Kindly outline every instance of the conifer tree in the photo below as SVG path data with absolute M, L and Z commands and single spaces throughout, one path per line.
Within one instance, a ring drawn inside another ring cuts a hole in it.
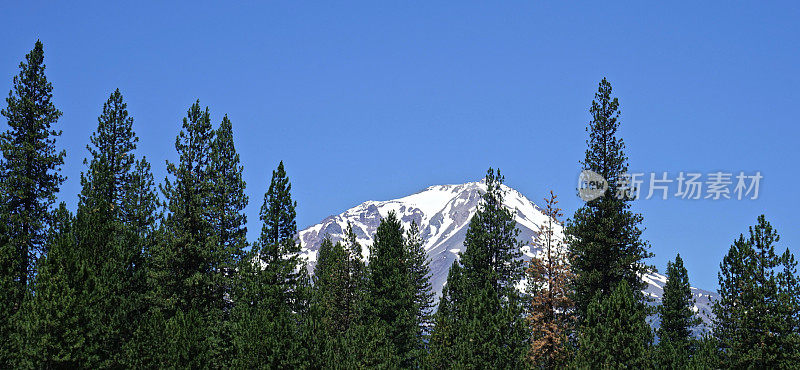
M 221 280 L 217 283 L 222 286 L 223 294 L 229 297 L 233 294 L 233 288 L 236 278 L 236 268 L 247 244 L 246 235 L 247 231 L 244 210 L 249 200 L 245 192 L 245 182 L 243 178 L 243 168 L 234 144 L 232 123 L 225 115 L 215 133 L 211 147 L 209 168 L 212 184 L 209 215 L 215 247 L 214 251 L 220 264 L 217 277 Z M 233 303 L 227 298 L 223 303 L 221 337 L 224 357 L 230 358 L 232 349 L 231 326 L 230 316 Z
M 300 245 L 296 238 L 296 204 L 291 197 L 291 185 L 281 161 L 274 172 L 260 212 L 262 224 L 261 235 L 249 254 L 243 258 L 240 267 L 240 280 L 235 287 L 233 296 L 234 306 L 232 316 L 233 342 L 235 351 L 233 367 L 261 367 L 280 368 L 302 366 L 307 357 L 300 339 L 303 331 L 301 315 L 306 314 L 308 294 L 306 268 L 299 255 Z
M 412 351 L 412 356 L 416 361 L 416 367 L 423 367 L 428 351 L 429 334 L 432 326 L 432 317 L 434 305 L 434 295 L 430 281 L 430 271 L 427 254 L 424 248 L 424 243 L 417 222 L 413 221 L 406 233 L 405 240 L 414 295 L 414 305 L 416 333 L 416 342 L 417 346 Z
M 169 175 L 161 189 L 166 199 L 166 214 L 158 240 L 150 251 L 148 274 L 149 286 L 154 290 L 149 293 L 154 310 L 161 311 L 157 315 L 151 312 L 151 318 L 161 318 L 167 322 L 154 324 L 150 327 L 159 328 L 164 332 L 150 335 L 150 339 L 160 336 L 181 346 L 180 351 L 164 355 L 161 348 L 151 347 L 150 352 L 153 359 L 173 358 L 179 361 L 168 366 L 186 366 L 196 361 L 209 364 L 219 364 L 220 339 L 218 331 L 222 325 L 222 310 L 225 303 L 224 290 L 219 278 L 224 259 L 216 250 L 210 218 L 210 201 L 213 189 L 212 175 L 209 170 L 211 147 L 214 134 L 207 107 L 203 111 L 198 101 L 191 106 L 183 120 L 183 127 L 174 143 L 180 158 L 177 163 L 167 162 L 167 171 Z M 169 337 L 201 329 L 210 328 L 214 330 L 196 336 L 200 341 L 185 341 L 178 337 Z M 183 324 L 193 324 L 192 328 L 165 330 Z M 188 358 L 192 354 L 200 354 L 201 358 Z
M 625 280 L 621 280 L 609 295 L 597 294 L 595 299 L 589 305 L 586 317 L 579 332 L 578 347 L 574 366 L 578 368 L 646 368 L 651 367 L 649 352 L 652 339 L 651 329 L 646 320 L 647 313 L 644 304 L 638 296 L 638 292 L 631 288 Z
M 410 256 L 404 237 L 404 228 L 394 212 L 390 212 L 386 218 L 382 219 L 377 229 L 367 265 L 368 272 L 367 291 L 367 305 L 369 317 L 374 318 L 388 329 L 387 335 L 391 339 L 394 351 L 399 356 L 401 367 L 409 367 L 416 363 L 416 349 L 422 345 L 421 340 L 418 336 L 417 313 L 415 309 L 416 287 L 413 280 Z
M 86 349 L 86 339 L 87 333 L 85 308 L 88 288 L 75 283 L 89 277 L 78 261 L 79 257 L 73 232 L 74 218 L 62 202 L 52 215 L 52 223 L 45 240 L 47 254 L 39 262 L 38 270 L 32 281 L 15 324 L 16 334 L 20 345 L 14 364 L 14 368 L 76 368 L 90 362 Z
M 0 164 L 1 182 L 4 205 L 5 241 L 0 246 L 3 265 L 2 273 L 3 289 L 0 297 L 2 309 L 0 313 L 0 334 L 7 334 L 11 324 L 11 317 L 20 309 L 27 287 L 29 278 L 33 275 L 36 258 L 44 252 L 44 246 L 51 209 L 60 186 L 65 179 L 59 173 L 66 152 L 56 150 L 55 140 L 62 133 L 54 127 L 62 113 L 52 103 L 52 86 L 45 76 L 43 45 L 38 39 L 33 48 L 19 65 L 21 71 L 13 79 L 13 88 L 6 99 L 7 107 L 0 112 L 7 120 L 8 129 L 0 135 L 0 150 L 2 157 Z M 0 344 L 0 366 L 7 362 L 14 351 L 9 340 L 3 340 Z
M 465 343 L 458 336 L 462 328 L 464 315 L 463 311 L 465 290 L 463 286 L 463 278 L 461 265 L 456 261 L 449 269 L 446 283 L 442 290 L 442 295 L 439 301 L 436 313 L 433 316 L 433 326 L 430 339 L 428 364 L 433 368 L 448 368 L 459 362 L 460 355 L 464 353 L 462 347 Z
M 687 366 L 687 362 L 691 356 L 693 340 L 692 335 L 692 329 L 701 323 L 700 319 L 696 317 L 692 309 L 695 303 L 690 287 L 687 271 L 679 254 L 678 254 L 673 262 L 668 262 L 666 272 L 667 281 L 663 289 L 662 301 L 658 311 L 661 323 L 657 332 L 659 339 L 658 349 L 661 366 L 674 368 Z
M 485 181 L 487 188 L 476 214 L 471 218 L 464 244 L 466 249 L 451 269 L 436 317 L 436 324 L 431 341 L 432 361 L 436 366 L 457 367 L 471 367 L 518 368 L 523 366 L 528 344 L 521 298 L 516 287 L 524 273 L 520 252 L 521 242 L 517 240 L 519 232 L 512 214 L 503 204 L 502 175 L 489 168 Z
M 796 263 L 788 248 L 782 256 L 775 253 L 775 245 L 781 238 L 762 214 L 755 225 L 750 228 L 748 237 L 741 235 L 734 243 L 720 265 L 719 280 L 719 299 L 714 303 L 713 310 L 715 317 L 714 335 L 720 346 L 723 364 L 730 367 L 779 368 L 792 368 L 798 364 L 800 351 L 797 327 L 798 307 L 796 303 L 800 293 L 797 289 L 795 273 Z
M 575 329 L 574 304 L 571 298 L 570 286 L 573 276 L 569 265 L 566 245 L 562 241 L 555 233 L 555 226 L 560 224 L 560 218 L 564 215 L 558 205 L 557 196 L 551 191 L 549 197 L 544 199 L 545 205 L 543 212 L 547 219 L 543 225 L 539 226 L 534 241 L 534 247 L 542 252 L 542 255 L 533 257 L 527 270 L 527 286 L 531 302 L 527 318 L 531 332 L 531 346 L 529 356 L 531 363 L 537 367 L 552 368 L 565 366 L 569 357 L 569 339 Z
M 610 83 L 604 78 L 601 82 L 590 109 L 591 119 L 587 128 L 589 135 L 588 145 L 582 165 L 584 170 L 590 170 L 602 176 L 609 184 L 602 196 L 588 202 L 576 211 L 572 219 L 568 220 L 565 229 L 570 247 L 570 263 L 575 274 L 574 289 L 574 298 L 579 321 L 586 316 L 588 306 L 598 292 L 607 296 L 619 281 L 624 280 L 637 291 L 645 286 L 639 276 L 650 269 L 643 261 L 650 256 L 647 243 L 641 239 L 643 217 L 630 210 L 631 202 L 634 198 L 624 176 L 628 169 L 627 158 L 623 151 L 625 147 L 623 140 L 616 135 L 619 127 L 619 103 L 617 98 L 613 97 Z
M 135 161 L 134 152 L 138 140 L 132 128 L 133 120 L 129 115 L 121 93 L 117 88 L 103 106 L 97 129 L 93 134 L 87 147 L 91 157 L 84 161 L 88 166 L 88 171 L 81 175 L 82 186 L 74 228 L 79 268 L 87 270 L 87 277 L 73 283 L 86 291 L 83 322 L 86 327 L 86 357 L 93 366 L 112 367 L 122 365 L 125 361 L 123 348 L 128 345 L 134 330 L 144 313 L 144 295 L 146 291 L 146 278 L 144 269 L 145 229 L 152 228 L 154 220 L 155 194 L 147 162 Z M 137 198 L 144 198 L 149 204 L 131 202 Z
M 211 147 L 209 169 L 212 174 L 212 183 L 211 211 L 210 216 L 213 232 L 217 245 L 215 249 L 223 255 L 219 258 L 224 261 L 224 271 L 225 279 L 229 280 L 246 244 L 246 217 L 243 212 L 248 202 L 248 198 L 245 193 L 245 183 L 243 179 L 243 167 L 240 163 L 239 155 L 236 150 L 234 145 L 232 124 L 226 114 L 217 130 Z M 230 283 L 226 283 L 226 292 L 230 291 Z

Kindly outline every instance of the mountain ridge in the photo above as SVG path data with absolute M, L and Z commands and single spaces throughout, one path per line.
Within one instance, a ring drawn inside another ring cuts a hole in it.
M 458 184 L 432 185 L 416 193 L 395 199 L 383 201 L 370 200 L 350 208 L 340 214 L 328 216 L 319 223 L 302 230 L 298 234 L 302 248 L 302 254 L 308 262 L 311 273 L 316 262 L 316 254 L 323 238 L 328 234 L 334 242 L 342 239 L 347 223 L 351 223 L 361 245 L 363 257 L 367 258 L 374 234 L 381 220 L 394 210 L 406 230 L 412 221 L 418 224 L 430 264 L 432 285 L 437 301 L 445 282 L 450 265 L 458 258 L 458 253 L 464 250 L 463 242 L 471 216 L 476 212 L 479 201 L 486 188 L 483 181 Z M 540 207 L 515 189 L 502 185 L 505 194 L 504 203 L 512 212 L 520 232 L 519 239 L 526 244 L 521 248 L 524 259 L 528 260 L 539 252 L 531 244 L 538 226 L 547 220 Z M 707 290 L 691 287 L 696 302 L 694 309 L 707 324 L 711 319 L 711 301 L 716 294 Z M 641 277 L 647 285 L 643 291 L 657 304 L 660 300 L 666 277 L 656 272 L 651 272 Z M 555 231 L 556 237 L 563 237 L 563 228 L 558 224 Z

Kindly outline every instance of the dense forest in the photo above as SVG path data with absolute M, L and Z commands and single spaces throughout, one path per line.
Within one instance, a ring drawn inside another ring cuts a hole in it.
M 153 177 L 149 160 L 137 152 L 138 139 L 122 93 L 117 88 L 102 105 L 95 132 L 89 137 L 76 210 L 55 203 L 65 177 L 59 173 L 66 154 L 58 145 L 60 112 L 52 101 L 52 84 L 46 78 L 43 45 L 38 41 L 19 66 L 2 112 L 8 127 L 0 136 L 0 365 L 4 368 L 727 368 L 796 368 L 800 360 L 800 289 L 794 255 L 779 249 L 780 236 L 763 215 L 734 240 L 719 267 L 719 298 L 713 305 L 714 322 L 701 338 L 691 334 L 698 324 L 687 272 L 679 254 L 666 267 L 667 280 L 661 305 L 653 305 L 642 291 L 641 274 L 649 270 L 650 246 L 642 237 L 644 218 L 631 209 L 633 196 L 615 197 L 628 166 L 624 142 L 618 135 L 620 106 L 609 82 L 603 78 L 591 103 L 585 159 L 579 165 L 608 179 L 606 194 L 587 202 L 566 220 L 554 193 L 548 194 L 543 208 L 550 221 L 540 226 L 535 246 L 544 252 L 528 262 L 522 258 L 514 216 L 504 205 L 503 174 L 490 168 L 485 175 L 487 190 L 469 224 L 463 252 L 451 267 L 441 298 L 435 303 L 422 237 L 416 224 L 406 230 L 393 213 L 381 221 L 366 259 L 352 228 L 343 241 L 323 240 L 313 274 L 309 274 L 297 239 L 296 206 L 287 169 L 279 162 L 266 188 L 260 211 L 261 233 L 256 241 L 247 241 L 244 209 L 248 202 L 231 122 L 226 115 L 216 124 L 198 100 L 189 107 L 174 141 L 179 160 L 167 164 L 168 177 L 160 183 Z M 655 331 L 647 320 L 656 316 L 660 324 Z M 563 224 L 565 239 L 553 232 Z

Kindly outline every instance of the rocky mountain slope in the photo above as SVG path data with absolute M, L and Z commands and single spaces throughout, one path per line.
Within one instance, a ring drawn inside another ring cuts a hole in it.
M 367 201 L 340 214 L 327 217 L 319 223 L 299 232 L 304 255 L 312 272 L 319 246 L 323 238 L 328 235 L 335 241 L 341 239 L 348 222 L 351 222 L 362 246 L 364 257 L 368 256 L 368 248 L 381 219 L 387 216 L 390 211 L 395 211 L 407 229 L 413 220 L 419 225 L 430 262 L 432 285 L 438 297 L 446 280 L 449 267 L 457 258 L 457 253 L 463 250 L 463 243 L 470 218 L 475 213 L 482 194 L 486 188 L 484 182 L 472 182 L 463 184 L 431 186 L 421 192 L 397 199 L 384 201 Z M 538 226 L 545 221 L 546 217 L 539 207 L 519 192 L 504 185 L 506 206 L 511 209 L 516 219 L 522 241 L 530 243 Z M 692 287 L 696 302 L 695 310 L 707 323 L 711 312 L 710 303 L 715 293 Z M 642 277 L 647 284 L 645 292 L 653 298 L 656 305 L 660 299 L 666 277 L 657 273 L 650 273 Z M 529 244 L 521 248 L 525 258 L 529 258 L 539 251 L 534 249 Z M 556 234 L 560 236 L 560 230 L 556 230 Z

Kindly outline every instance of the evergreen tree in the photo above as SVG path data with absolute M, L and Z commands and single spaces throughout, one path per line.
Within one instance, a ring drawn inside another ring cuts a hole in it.
M 217 243 L 216 250 L 223 255 L 219 258 L 224 262 L 224 269 L 225 281 L 230 279 L 246 244 L 246 217 L 243 212 L 248 202 L 248 198 L 245 193 L 245 183 L 243 179 L 243 167 L 240 163 L 240 159 L 234 145 L 232 125 L 226 114 L 217 130 L 211 148 L 209 170 L 212 175 L 212 189 L 210 218 L 214 235 Z M 226 292 L 230 290 L 230 283 L 226 283 Z
M 527 286 L 531 301 L 527 318 L 531 333 L 530 361 L 535 367 L 552 368 L 565 366 L 569 357 L 569 339 L 574 329 L 574 303 L 571 298 L 570 286 L 573 276 L 569 265 L 566 246 L 555 234 L 555 226 L 560 224 L 560 219 L 563 215 L 556 196 L 551 190 L 549 197 L 544 199 L 545 205 L 543 212 L 548 220 L 538 228 L 534 242 L 534 248 L 543 252 L 542 256 L 533 257 L 527 270 Z
M 429 334 L 431 330 L 434 304 L 434 295 L 430 281 L 430 269 L 427 254 L 424 248 L 424 243 L 417 222 L 413 221 L 406 233 L 405 239 L 412 284 L 414 292 L 414 306 L 413 311 L 416 315 L 414 319 L 416 328 L 416 342 L 417 346 L 412 351 L 412 356 L 416 361 L 416 367 L 423 367 L 428 353 Z
M 387 218 L 382 219 L 377 229 L 373 244 L 370 249 L 367 286 L 367 305 L 369 317 L 374 318 L 388 329 L 387 335 L 391 339 L 394 351 L 399 356 L 401 367 L 409 367 L 416 363 L 418 354 L 416 350 L 422 346 L 422 338 L 418 337 L 417 311 L 415 306 L 416 294 L 416 286 L 413 280 L 410 255 L 404 237 L 404 230 L 402 225 L 394 212 L 390 212 Z
M 518 368 L 523 366 L 528 347 L 521 298 L 516 287 L 524 273 L 520 251 L 521 243 L 517 239 L 519 232 L 512 214 L 503 204 L 502 175 L 489 168 L 485 181 L 487 188 L 476 214 L 472 217 L 464 242 L 466 249 L 451 269 L 436 317 L 436 325 L 431 340 L 432 362 L 435 366 L 464 367 Z
M 210 220 L 215 247 L 214 252 L 219 256 L 215 258 L 220 262 L 218 274 L 220 284 L 226 296 L 230 297 L 233 292 L 233 287 L 236 281 L 236 268 L 247 244 L 246 237 L 246 218 L 244 211 L 249 199 L 245 193 L 245 182 L 243 178 L 243 167 L 240 163 L 240 159 L 234 144 L 232 123 L 225 115 L 215 133 L 211 148 L 209 170 L 212 175 L 212 192 L 210 202 Z M 230 312 L 232 308 L 232 302 L 227 298 L 223 303 L 223 325 L 221 332 L 223 350 L 227 353 L 223 356 L 230 359 L 232 347 Z
M 647 243 L 641 240 L 643 217 L 630 210 L 633 193 L 624 178 L 628 169 L 627 158 L 623 151 L 625 146 L 623 140 L 617 136 L 619 121 L 619 103 L 616 97 L 612 98 L 611 84 L 604 78 L 601 82 L 590 109 L 591 119 L 587 128 L 589 135 L 588 145 L 582 165 L 584 170 L 590 170 L 601 176 L 609 183 L 603 195 L 596 199 L 589 201 L 575 213 L 572 219 L 568 220 L 565 229 L 571 250 L 570 262 L 576 277 L 574 281 L 574 298 L 579 321 L 586 317 L 588 306 L 598 292 L 607 296 L 619 281 L 624 280 L 638 292 L 645 286 L 639 276 L 650 269 L 643 261 L 650 256 Z
M 714 304 L 715 323 L 714 336 L 719 343 L 723 364 L 730 367 L 779 368 L 794 368 L 800 359 L 798 355 L 800 351 L 797 327 L 798 307 L 796 303 L 800 294 L 796 282 L 796 263 L 788 248 L 782 256 L 775 253 L 775 245 L 780 239 L 779 235 L 761 214 L 756 225 L 750 228 L 748 237 L 741 235 L 734 243 L 720 265 L 718 299 Z
M 233 297 L 234 305 L 232 317 L 233 340 L 235 355 L 233 367 L 257 367 L 280 368 L 301 366 L 308 357 L 304 352 L 302 340 L 302 315 L 306 313 L 307 296 L 306 267 L 299 255 L 300 245 L 296 238 L 296 204 L 291 197 L 291 186 L 282 161 L 272 175 L 272 179 L 261 208 L 260 217 L 263 224 L 260 237 L 240 265 L 240 280 L 235 287 Z
M 180 158 L 177 163 L 167 163 L 167 171 L 172 178 L 167 179 L 161 190 L 165 197 L 167 214 L 159 234 L 159 239 L 150 250 L 148 274 L 149 285 L 153 290 L 150 294 L 152 307 L 160 314 L 150 313 L 151 318 L 161 318 L 167 322 L 152 324 L 153 328 L 161 329 L 162 333 L 153 333 L 150 338 L 160 337 L 184 347 L 179 352 L 163 355 L 162 349 L 151 345 L 149 358 L 154 359 L 172 358 L 181 360 L 168 366 L 186 366 L 197 361 L 218 366 L 220 359 L 220 330 L 222 326 L 222 311 L 225 304 L 224 288 L 220 281 L 221 270 L 226 258 L 217 252 L 210 216 L 211 212 L 210 202 L 213 192 L 213 180 L 209 168 L 211 148 L 214 134 L 207 107 L 203 111 L 198 101 L 192 105 L 183 121 L 183 127 L 176 140 L 175 146 Z M 213 329 L 201 336 L 199 341 L 184 341 L 179 337 L 169 337 L 197 330 L 197 327 Z M 193 323 L 196 327 L 177 330 L 174 326 Z M 200 354 L 201 358 L 187 358 L 186 354 Z
M 0 150 L 2 157 L 0 172 L 4 205 L 5 241 L 1 245 L 3 290 L 1 294 L 0 329 L 5 339 L 0 344 L 0 365 L 7 363 L 14 350 L 7 334 L 11 324 L 11 318 L 22 305 L 29 279 L 33 274 L 36 258 L 44 252 L 44 246 L 51 209 L 60 186 L 65 178 L 59 174 L 66 153 L 57 151 L 54 140 L 62 133 L 53 127 L 62 113 L 52 103 L 52 86 L 45 76 L 43 45 L 38 39 L 34 47 L 20 64 L 20 73 L 13 78 L 13 88 L 6 99 L 7 107 L 0 112 L 7 120 L 8 130 L 0 134 Z
M 597 294 L 595 299 L 589 305 L 586 317 L 581 327 L 578 342 L 578 350 L 574 366 L 580 368 L 643 368 L 650 367 L 649 348 L 652 338 L 651 328 L 646 321 L 647 312 L 644 304 L 638 296 L 638 292 L 631 288 L 625 280 L 621 280 L 609 295 Z
M 148 229 L 154 226 L 155 193 L 148 163 L 136 160 L 133 153 L 138 139 L 132 129 L 133 118 L 128 115 L 127 106 L 118 88 L 103 106 L 97 129 L 90 139 L 91 145 L 87 146 L 91 158 L 84 161 L 88 166 L 88 171 L 81 175 L 82 190 L 80 195 L 74 230 L 76 241 L 78 268 L 85 269 L 87 277 L 73 283 L 85 290 L 83 320 L 86 326 L 86 350 L 87 365 L 107 367 L 121 366 L 126 361 L 123 348 L 129 344 L 134 330 L 144 313 L 144 296 L 146 288 L 143 253 Z M 142 197 L 148 204 L 132 201 Z
M 461 265 L 456 261 L 449 269 L 446 283 L 443 288 L 436 312 L 433 316 L 433 325 L 429 346 L 430 350 L 428 362 L 431 368 L 449 368 L 460 362 L 460 355 L 464 353 L 461 347 L 465 344 L 458 336 L 462 330 L 464 314 L 462 309 L 465 305 L 464 298 L 465 291 L 463 283 L 463 277 Z
M 62 203 L 53 213 L 52 223 L 45 240 L 47 255 L 40 260 L 37 273 L 32 280 L 24 302 L 15 324 L 17 340 L 20 345 L 13 368 L 76 368 L 89 362 L 86 349 L 87 325 L 86 305 L 87 287 L 75 283 L 89 277 L 86 270 L 81 266 L 73 232 L 74 218 Z
M 659 360 L 662 366 L 673 368 L 684 367 L 691 356 L 693 340 L 692 335 L 692 329 L 701 323 L 700 319 L 695 316 L 693 309 L 695 301 L 691 292 L 687 271 L 679 254 L 678 254 L 673 262 L 668 262 L 666 272 L 667 281 L 663 289 L 662 301 L 658 309 L 661 324 L 657 332 L 659 339 L 658 349 L 660 353 Z

